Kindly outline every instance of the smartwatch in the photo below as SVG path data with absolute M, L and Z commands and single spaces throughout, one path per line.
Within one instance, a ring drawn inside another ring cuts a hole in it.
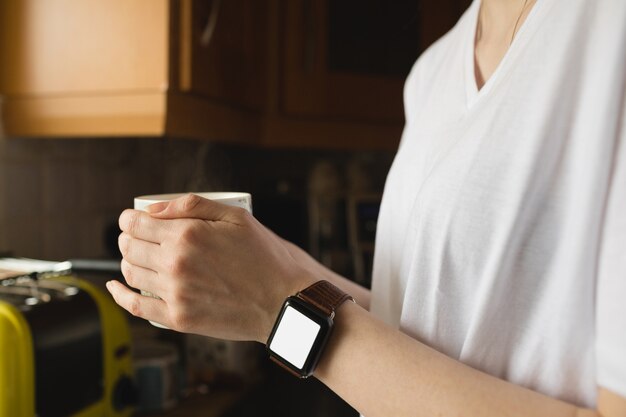
M 313 373 L 332 332 L 334 321 L 335 311 L 346 300 L 355 301 L 352 297 L 327 281 L 318 281 L 295 295 L 287 298 L 282 307 L 266 345 L 270 358 L 284 368 L 299 378 L 307 378 Z

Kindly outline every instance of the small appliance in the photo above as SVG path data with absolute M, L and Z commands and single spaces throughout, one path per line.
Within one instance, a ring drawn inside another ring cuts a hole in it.
M 88 282 L 71 275 L 45 277 L 35 274 L 16 276 L 5 274 L 0 280 L 0 417 L 129 417 L 132 413 L 135 399 L 129 327 L 125 315 L 109 296 Z

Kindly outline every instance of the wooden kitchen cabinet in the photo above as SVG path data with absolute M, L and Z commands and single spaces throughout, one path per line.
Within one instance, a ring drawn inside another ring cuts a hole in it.
M 282 0 L 280 9 L 282 20 L 282 53 L 279 58 L 281 71 L 279 103 L 280 111 L 275 130 L 281 133 L 267 135 L 267 139 L 273 143 L 292 140 L 307 144 L 316 143 L 326 147 L 337 146 L 396 149 L 404 121 L 402 95 L 405 78 L 419 54 L 454 25 L 462 13 L 470 4 L 471 0 L 393 0 Z
M 187 84 L 196 73 L 188 70 L 193 64 L 194 54 L 184 54 L 192 29 L 185 26 L 194 23 L 187 12 L 192 9 L 191 0 L 59 0 L 49 1 L 27 0 L 1 0 L 0 8 L 0 92 L 3 96 L 2 116 L 5 133 L 10 136 L 61 137 L 122 136 L 178 136 L 203 139 L 218 138 L 225 140 L 250 140 L 253 135 L 246 113 L 226 102 L 222 103 L 220 94 L 195 89 L 196 83 Z M 210 45 L 217 50 L 220 45 Z
M 168 30 L 169 8 L 166 0 L 148 0 L 127 2 L 122 0 L 100 1 L 86 0 L 27 1 L 1 0 L 0 8 L 0 92 L 3 96 L 2 118 L 7 135 L 27 136 L 157 135 L 163 132 L 163 117 L 166 111 L 166 92 L 168 88 Z
M 396 148 L 403 122 L 401 94 L 406 71 L 419 52 L 455 22 L 464 6 L 462 0 L 416 1 L 397 0 L 403 9 L 417 12 L 406 23 L 408 30 L 397 34 L 397 45 L 386 37 L 387 47 L 378 47 L 375 36 L 359 36 L 357 44 L 349 35 L 354 18 L 375 24 L 379 10 L 395 11 L 385 0 L 374 0 L 365 8 L 359 0 L 143 0 L 0 0 L 0 93 L 3 97 L 1 115 L 6 135 L 16 137 L 64 137 L 161 136 L 244 143 L 261 146 L 337 148 Z M 352 50 L 371 51 L 368 62 L 362 63 Z M 382 35 L 393 20 L 387 19 L 376 30 Z M 363 25 L 355 29 L 356 35 L 369 33 Z M 377 69 L 376 62 L 392 63 Z
M 303 115 L 386 123 L 401 123 L 403 119 L 402 92 L 405 78 L 420 53 L 450 28 L 459 17 L 467 1 L 451 0 L 430 1 L 406 0 L 367 0 L 291 0 L 285 2 L 286 25 L 285 84 L 284 97 L 285 109 L 288 114 Z

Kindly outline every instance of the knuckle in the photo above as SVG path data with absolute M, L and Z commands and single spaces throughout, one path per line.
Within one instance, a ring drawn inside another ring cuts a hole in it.
M 118 246 L 122 255 L 127 256 L 130 250 L 130 237 L 125 233 L 121 233 L 118 238 Z
M 233 206 L 232 211 L 234 217 L 242 222 L 246 222 L 250 220 L 251 216 L 249 212 L 245 209 L 241 207 L 234 207 Z
M 129 263 L 123 260 L 121 266 L 121 270 L 124 277 L 128 285 L 134 288 L 135 288 L 136 281 L 135 279 L 136 277 L 132 267 Z
M 190 321 L 189 316 L 185 310 L 177 309 L 171 312 L 170 320 L 174 328 L 181 331 L 190 330 Z
M 170 289 L 168 293 L 168 297 L 170 301 L 173 305 L 184 305 L 185 301 L 184 297 L 183 296 L 182 291 L 180 291 L 179 287 L 175 286 L 175 287 Z
M 119 218 L 119 225 L 122 230 L 131 234 L 133 234 L 136 230 L 141 217 L 141 213 L 135 210 L 131 209 L 127 209 L 122 212 Z
M 188 223 L 181 228 L 179 235 L 179 242 L 184 245 L 187 244 L 194 244 L 197 240 L 197 233 L 195 229 L 192 224 Z
M 132 315 L 137 317 L 141 317 L 142 313 L 142 310 L 140 301 L 138 297 L 133 297 L 130 301 L 128 306 L 128 310 Z
M 131 267 L 129 263 L 124 259 L 121 260 L 120 267 L 121 271 L 124 277 L 128 280 L 132 272 L 131 271 Z
M 135 211 L 131 211 L 128 215 L 127 226 L 127 232 L 132 235 L 136 235 L 138 230 L 140 227 L 141 219 L 141 215 L 139 212 Z
M 181 209 L 184 211 L 190 211 L 192 210 L 199 205 L 202 200 L 202 198 L 201 197 L 194 194 L 188 194 L 181 198 Z
M 120 228 L 120 229 L 125 230 L 127 226 L 127 218 L 130 214 L 132 210 L 130 209 L 125 209 L 120 215 L 118 219 L 118 224 Z
M 180 286 L 175 286 L 169 290 L 169 296 L 173 304 L 177 306 L 184 306 L 189 305 L 190 300 L 188 295 L 186 291 Z
M 182 256 L 173 256 L 170 260 L 167 265 L 167 269 L 169 273 L 173 276 L 178 277 L 182 275 L 186 272 L 187 268 L 187 263 L 186 259 Z

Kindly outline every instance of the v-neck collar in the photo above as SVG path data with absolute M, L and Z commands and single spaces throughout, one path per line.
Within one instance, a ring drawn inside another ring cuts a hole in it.
M 506 72 L 510 64 L 519 53 L 537 27 L 538 17 L 542 12 L 544 4 L 550 0 L 537 0 L 533 6 L 525 20 L 517 32 L 516 36 L 497 66 L 495 70 L 479 91 L 476 81 L 475 64 L 475 40 L 479 14 L 481 4 L 481 0 L 475 0 L 470 7 L 468 19 L 471 26 L 466 40 L 464 69 L 465 75 L 466 105 L 469 110 L 471 108 L 491 91 L 498 82 L 501 77 L 501 73 Z

